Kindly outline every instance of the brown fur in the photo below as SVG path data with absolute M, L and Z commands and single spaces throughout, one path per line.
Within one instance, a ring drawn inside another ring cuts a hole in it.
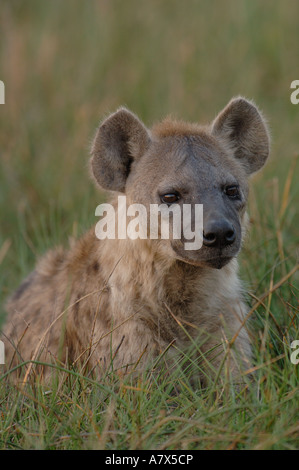
M 141 368 L 171 344 L 183 349 L 190 344 L 190 337 L 194 338 L 203 353 L 213 350 L 208 356 L 217 370 L 229 341 L 238 331 L 234 346 L 246 368 L 250 362 L 250 345 L 246 329 L 241 327 L 246 311 L 239 279 L 236 257 L 246 229 L 246 215 L 245 208 L 248 191 L 247 179 L 249 174 L 263 166 L 269 152 L 269 140 L 264 120 L 253 104 L 242 98 L 233 99 L 209 127 L 167 120 L 157 125 L 150 131 L 131 113 L 123 108 L 107 118 L 99 128 L 93 144 L 91 166 L 95 179 L 103 189 L 126 193 L 128 204 L 138 202 L 148 207 L 150 203 L 160 203 L 156 192 L 178 188 L 185 196 L 184 202 L 206 204 L 208 217 L 229 217 L 236 230 L 237 240 L 230 246 L 219 249 L 204 247 L 196 252 L 185 253 L 181 243 L 174 240 L 97 240 L 93 228 L 67 251 L 60 248 L 48 253 L 37 265 L 36 269 L 23 283 L 8 302 L 7 307 L 9 314 L 3 333 L 6 350 L 6 361 L 8 365 L 32 358 L 44 361 L 52 360 L 86 365 L 100 375 L 113 364 L 114 370 L 128 371 Z M 236 180 L 240 186 L 241 200 L 237 203 L 228 200 L 219 189 L 223 183 Z M 230 367 L 233 375 L 238 368 L 230 361 Z M 207 362 L 201 359 L 203 369 Z

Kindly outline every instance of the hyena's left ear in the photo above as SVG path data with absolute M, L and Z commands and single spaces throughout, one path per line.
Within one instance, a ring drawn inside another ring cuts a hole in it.
M 251 102 L 242 97 L 238 97 L 231 100 L 225 108 L 221 111 L 212 124 L 212 134 L 224 139 L 232 150 L 235 157 L 241 161 L 247 173 L 250 174 L 259 170 L 265 163 L 269 154 L 270 143 L 268 130 L 264 119 L 255 105 Z
M 93 174 L 98 184 L 104 189 L 121 192 L 125 192 L 126 181 L 133 161 L 139 158 L 147 149 L 150 143 L 150 139 L 149 132 L 137 116 L 125 108 L 121 108 L 111 115 L 101 124 L 96 133 L 91 151 L 92 156 L 91 161 L 91 166 Z

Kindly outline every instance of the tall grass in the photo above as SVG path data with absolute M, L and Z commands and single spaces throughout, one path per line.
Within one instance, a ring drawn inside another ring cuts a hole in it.
M 291 341 L 299 338 L 298 315 L 298 278 L 295 271 L 298 260 L 298 163 L 298 130 L 299 108 L 290 103 L 290 83 L 299 76 L 297 64 L 299 37 L 298 23 L 299 5 L 291 0 L 228 0 L 224 2 L 191 0 L 187 2 L 154 0 L 147 2 L 132 0 L 52 2 L 12 0 L 1 5 L 0 79 L 5 82 L 6 104 L 0 106 L 0 204 L 1 208 L 0 253 L 1 324 L 5 316 L 3 301 L 33 267 L 37 257 L 55 244 L 66 244 L 70 236 L 78 236 L 94 222 L 94 209 L 105 196 L 97 192 L 90 181 L 87 168 L 89 145 L 99 120 L 120 105 L 127 105 L 148 124 L 169 114 L 191 120 L 205 122 L 211 120 L 233 95 L 241 94 L 255 100 L 268 118 L 272 136 L 271 158 L 266 168 L 253 178 L 249 204 L 251 228 L 240 259 L 241 274 L 247 290 L 254 355 L 255 377 L 239 392 L 227 385 L 213 384 L 204 389 L 190 386 L 188 373 L 179 366 L 170 373 L 163 369 L 154 375 L 150 369 L 136 382 L 118 377 L 111 371 L 102 383 L 95 383 L 79 370 L 56 370 L 51 386 L 30 381 L 25 387 L 11 387 L 4 377 L 0 382 L 0 447 L 5 448 L 75 449 L 80 448 L 124 449 L 293 449 L 299 446 L 299 367 L 290 362 Z

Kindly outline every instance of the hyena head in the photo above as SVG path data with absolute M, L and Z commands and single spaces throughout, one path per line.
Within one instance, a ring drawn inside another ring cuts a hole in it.
M 123 107 L 107 118 L 97 130 L 92 149 L 91 167 L 97 183 L 104 189 L 124 193 L 130 204 L 135 203 L 144 205 L 150 214 L 150 204 L 178 205 L 183 209 L 185 204 L 191 206 L 191 229 L 196 230 L 195 204 L 203 204 L 203 222 L 202 245 L 200 249 L 186 249 L 186 241 L 183 229 L 180 240 L 170 236 L 168 240 L 159 239 L 158 244 L 169 256 L 197 266 L 208 266 L 220 269 L 239 253 L 246 217 L 245 209 L 248 196 L 248 176 L 258 170 L 264 165 L 269 153 L 269 137 L 266 123 L 255 105 L 241 97 L 232 100 L 216 118 L 211 125 L 205 127 L 167 119 L 149 130 L 135 115 Z

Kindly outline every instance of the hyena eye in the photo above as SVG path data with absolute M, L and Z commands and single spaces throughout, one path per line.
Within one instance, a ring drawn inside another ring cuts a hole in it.
M 161 196 L 160 196 L 162 203 L 171 204 L 172 204 L 176 202 L 180 199 L 180 197 L 178 193 L 168 193 Z
M 239 199 L 240 197 L 239 187 L 236 185 L 233 185 L 225 187 L 224 191 L 226 195 L 232 199 Z

